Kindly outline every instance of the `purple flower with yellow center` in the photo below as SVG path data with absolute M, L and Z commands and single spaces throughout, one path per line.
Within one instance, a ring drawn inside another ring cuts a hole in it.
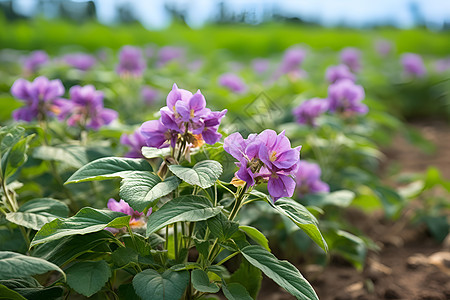
M 267 181 L 267 187 L 270 195 L 275 201 L 282 197 L 291 197 L 295 189 L 295 182 L 292 176 L 297 169 L 300 159 L 299 152 L 301 147 L 291 148 L 290 142 L 283 131 L 278 136 L 274 130 L 266 130 L 257 135 L 253 134 L 244 140 L 238 132 L 231 135 L 224 140 L 224 150 L 238 160 L 237 164 L 240 169 L 234 174 L 237 178 L 246 182 L 248 187 L 252 186 L 262 181 Z
M 28 74 L 36 72 L 38 69 L 49 61 L 49 58 L 46 52 L 41 50 L 36 50 L 38 51 L 33 51 L 29 56 L 25 58 L 23 64 L 25 72 Z
M 112 211 L 120 212 L 132 216 L 129 223 L 131 228 L 141 228 L 145 226 L 146 222 L 144 218 L 144 213 L 133 210 L 124 200 L 120 199 L 120 201 L 116 201 L 115 199 L 111 198 L 108 200 L 107 207 Z M 114 234 L 118 233 L 121 229 L 108 227 L 104 228 Z M 149 217 L 152 212 L 152 208 L 150 208 L 145 216 Z
M 343 49 L 340 54 L 340 62 L 348 66 L 352 72 L 357 72 L 361 69 L 360 58 L 361 54 L 360 50 L 359 50 L 355 48 L 349 47 Z
M 157 148 L 164 148 L 169 146 L 174 147 L 178 138 L 178 132 L 170 129 L 165 126 L 160 120 L 152 120 L 143 123 L 140 128 L 140 132 L 145 139 L 146 146 Z
M 147 105 L 151 105 L 156 101 L 159 96 L 159 91 L 149 86 L 146 85 L 141 88 L 141 97 L 143 102 Z
M 355 80 L 355 76 L 350 70 L 347 66 L 342 64 L 343 65 L 331 66 L 327 68 L 325 77 L 328 82 L 333 83 L 337 82 L 338 80 L 347 79 L 348 79 L 354 82 Z
M 227 88 L 231 91 L 235 93 L 240 94 L 246 92 L 247 88 L 246 84 L 243 81 L 240 77 L 235 74 L 231 73 L 226 73 L 222 75 L 221 75 L 218 80 L 219 84 L 220 85 Z
M 302 196 L 307 194 L 324 193 L 328 193 L 330 189 L 328 184 L 324 182 L 320 179 L 321 175 L 321 171 L 320 167 L 316 163 L 312 163 L 302 160 L 299 165 L 297 172 L 295 174 L 295 178 L 297 185 L 297 192 Z
M 309 100 L 302 102 L 298 107 L 294 108 L 293 113 L 298 123 L 301 124 L 313 126 L 316 126 L 316 118 L 328 110 L 328 103 L 327 99 L 314 98 Z
M 59 98 L 64 94 L 65 90 L 60 80 L 50 80 L 42 75 L 31 82 L 21 78 L 15 81 L 11 88 L 11 95 L 25 103 L 26 106 L 13 111 L 13 118 L 17 121 L 21 120 L 23 121 L 30 122 L 35 119 L 44 120 L 46 117 L 53 116 L 59 113 L 61 109 L 65 104 L 66 100 Z
M 69 92 L 71 101 L 61 110 L 60 119 L 68 118 L 67 122 L 69 126 L 78 126 L 85 127 L 90 129 L 97 130 L 101 127 L 109 124 L 118 117 L 118 113 L 112 109 L 104 108 L 103 103 L 103 92 L 95 90 L 95 86 L 89 85 L 85 86 L 73 86 Z
M 368 112 L 368 107 L 361 102 L 365 97 L 365 93 L 363 87 L 359 85 L 356 85 L 353 81 L 346 79 L 337 82 L 329 86 L 328 91 L 328 108 L 330 112 L 335 112 L 351 114 L 355 113 L 358 114 L 364 114 Z
M 75 53 L 71 54 L 68 54 L 63 57 L 63 61 L 74 68 L 82 71 L 86 71 L 92 68 L 97 62 L 96 58 L 94 56 L 84 53 Z
M 117 73 L 122 76 L 128 76 L 141 77 L 146 68 L 146 62 L 143 57 L 141 49 L 136 47 L 130 46 L 127 45 L 121 48 L 119 55 L 119 63 L 116 69 Z
M 426 69 L 423 61 L 421 56 L 417 54 L 411 53 L 406 53 L 401 56 L 401 63 L 402 63 L 405 74 L 415 77 L 423 77 L 426 73 Z
M 136 131 L 130 134 L 122 134 L 122 135 L 120 139 L 120 144 L 129 146 L 130 150 L 125 154 L 125 157 L 134 158 L 143 158 L 142 152 L 141 151 L 142 147 L 147 145 L 145 137 L 141 134 L 140 130 L 136 130 Z

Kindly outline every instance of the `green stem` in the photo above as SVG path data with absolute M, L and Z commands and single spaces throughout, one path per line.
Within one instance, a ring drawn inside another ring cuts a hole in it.
M 13 212 L 17 211 L 18 207 L 17 203 L 11 198 L 4 179 L 2 179 L 1 181 L 3 191 L 4 191 L 5 196 L 11 207 L 11 209 Z
M 221 265 L 233 257 L 240 253 L 241 252 L 235 252 L 231 254 L 222 260 L 218 263 L 217 264 L 217 265 Z
M 175 261 L 178 261 L 178 224 L 176 223 L 174 223 L 174 247 L 175 257 Z
M 136 241 L 135 236 L 130 226 L 127 226 L 128 231 L 130 235 L 132 242 L 136 250 L 137 249 L 138 249 Z M 137 264 L 138 271 L 141 272 L 142 272 L 142 270 L 139 264 Z

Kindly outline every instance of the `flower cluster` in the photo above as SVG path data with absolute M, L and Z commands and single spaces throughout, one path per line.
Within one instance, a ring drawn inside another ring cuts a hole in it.
M 327 81 L 331 83 L 335 83 L 336 82 L 343 79 L 348 79 L 354 82 L 355 80 L 355 76 L 350 70 L 347 65 L 342 64 L 335 66 L 331 66 L 327 68 L 325 76 Z
M 341 62 L 342 63 L 348 66 L 352 72 L 357 72 L 361 69 L 360 59 L 361 53 L 359 49 L 349 47 L 343 49 L 340 54 L 340 58 Z
M 204 141 L 208 144 L 214 144 L 219 141 L 222 135 L 217 131 L 222 118 L 226 114 L 227 110 L 219 111 L 212 111 L 206 107 L 206 100 L 199 90 L 195 94 L 183 89 L 179 89 L 175 83 L 172 89 L 166 99 L 167 106 L 160 109 L 161 118 L 157 120 L 148 121 L 142 124 L 140 131 L 149 147 L 162 148 L 169 146 L 174 147 L 179 140 L 195 146 L 200 146 Z
M 328 91 L 328 108 L 330 112 L 340 112 L 351 113 L 364 114 L 368 112 L 368 107 L 360 101 L 365 99 L 365 93 L 363 87 L 359 85 L 357 85 L 352 81 L 348 79 L 343 79 L 329 86 Z
M 218 80 L 220 85 L 227 88 L 231 91 L 240 94 L 240 93 L 244 93 L 247 89 L 247 87 L 240 77 L 232 73 L 224 73 L 226 74 L 221 75 Z
M 141 49 L 131 46 L 123 46 L 119 54 L 119 63 L 116 69 L 117 73 L 122 76 L 132 76 L 137 77 L 141 77 L 146 68 L 146 62 L 143 57 Z
M 68 54 L 63 57 L 64 62 L 70 66 L 74 68 L 82 71 L 86 71 L 92 68 L 97 62 L 96 58 L 93 56 L 88 54 L 82 53 L 71 53 L 73 54 Z
M 23 63 L 24 67 L 24 71 L 28 74 L 36 72 L 42 65 L 46 64 L 49 60 L 49 58 L 46 52 L 41 50 L 36 50 L 38 51 L 33 51 L 29 56 L 24 59 Z
M 101 127 L 110 123 L 118 118 L 118 113 L 111 109 L 104 108 L 103 103 L 103 92 L 95 90 L 95 86 L 89 85 L 85 86 L 74 86 L 69 90 L 70 97 L 70 101 L 65 101 L 58 116 L 60 120 L 67 118 L 67 122 L 69 126 L 79 126 L 97 130 Z
M 282 197 L 291 197 L 295 189 L 295 182 L 292 177 L 298 169 L 300 158 L 300 147 L 292 148 L 289 140 L 285 135 L 284 131 L 277 135 L 275 131 L 267 129 L 259 134 L 250 134 L 246 140 L 238 133 L 234 133 L 224 139 L 224 150 L 238 160 L 237 164 L 240 168 L 234 175 L 239 179 L 246 182 L 248 188 L 266 180 L 269 193 L 275 201 Z
M 405 74 L 410 75 L 416 77 L 423 77 L 426 73 L 426 69 L 423 61 L 421 56 L 417 54 L 411 53 L 407 53 L 402 55 L 401 60 Z
M 162 67 L 169 63 L 169 62 L 176 61 L 184 61 L 185 51 L 183 48 L 170 46 L 165 46 L 160 49 L 158 53 L 158 60 L 157 65 L 158 67 Z
M 286 74 L 292 72 L 297 72 L 299 69 L 306 55 L 306 50 L 303 48 L 298 46 L 294 46 L 288 49 L 287 49 L 282 60 L 279 71 L 283 74 Z
M 302 160 L 299 165 L 299 167 L 295 175 L 297 186 L 297 191 L 301 197 L 306 194 L 312 194 L 324 192 L 327 193 L 330 189 L 327 183 L 320 180 L 321 174 L 321 170 L 319 165 Z
M 159 95 L 159 91 L 147 85 L 142 86 L 142 87 L 140 92 L 142 100 L 146 105 L 152 105 L 157 99 Z
M 130 227 L 133 228 L 142 228 L 145 224 L 144 214 L 141 212 L 136 211 L 131 208 L 124 200 L 120 199 L 119 203 L 115 199 L 111 198 L 109 200 L 107 204 L 108 209 L 112 211 L 121 212 L 128 215 L 133 216 L 130 220 Z M 114 234 L 118 233 L 121 229 L 106 227 L 108 228 L 104 228 Z M 146 215 L 148 217 L 152 212 L 152 208 L 150 208 Z
M 25 102 L 25 106 L 14 111 L 13 114 L 13 118 L 17 121 L 22 120 L 28 122 L 36 119 L 43 120 L 48 117 L 57 114 L 63 105 L 64 100 L 60 98 L 65 92 L 64 86 L 60 80 L 50 80 L 43 76 L 41 76 L 36 78 L 32 83 L 22 78 L 15 81 L 11 88 L 11 94 L 18 99 Z
M 296 120 L 299 124 L 303 124 L 312 126 L 316 126 L 316 118 L 320 116 L 323 113 L 327 111 L 328 107 L 328 102 L 326 99 L 314 98 L 303 102 L 293 110 L 293 115 L 295 116 Z

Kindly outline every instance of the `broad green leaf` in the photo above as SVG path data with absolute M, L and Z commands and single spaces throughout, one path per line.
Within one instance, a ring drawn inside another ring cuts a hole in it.
M 18 293 L 12 290 L 1 284 L 0 285 L 0 299 L 3 300 L 28 300 L 22 296 Z
M 68 217 L 69 209 L 67 205 L 61 201 L 49 198 L 40 198 L 38 199 L 34 199 L 25 203 L 25 204 L 21 206 L 17 212 L 8 213 L 6 216 L 7 220 L 11 222 L 31 229 L 38 230 L 45 224 L 59 217 Z
M 334 232 L 330 232 L 326 235 L 330 237 L 330 243 L 332 251 L 339 254 L 354 265 L 356 269 L 361 270 L 363 269 L 366 258 L 367 252 L 367 246 L 365 242 L 359 237 L 348 232 L 342 230 L 338 230 Z
M 67 236 L 79 234 L 86 234 L 102 230 L 107 227 L 120 228 L 129 226 L 129 221 L 131 217 L 120 212 L 116 212 L 107 210 L 99 210 L 89 207 L 85 207 L 78 212 L 75 216 L 65 219 L 56 219 L 44 225 L 36 234 L 30 245 L 32 246 L 58 239 Z
M 253 300 L 253 299 L 249 294 L 245 287 L 238 283 L 233 283 L 227 284 L 223 283 L 222 288 L 222 290 L 225 296 L 228 300 Z
M 195 222 L 205 220 L 215 216 L 221 212 L 222 207 L 213 207 L 211 202 L 207 198 L 200 196 L 195 196 L 191 195 L 189 196 L 182 196 L 174 199 L 166 203 L 158 210 L 152 214 L 147 223 L 147 236 L 166 226 L 180 221 L 189 222 Z
M 101 180 L 117 178 L 125 178 L 131 175 L 137 171 L 151 172 L 152 169 L 149 163 L 143 159 L 122 158 L 116 157 L 107 157 L 98 159 L 84 166 L 75 172 L 66 182 L 66 184 L 87 181 Z
M 286 261 L 280 261 L 272 254 L 262 247 L 257 245 L 251 245 L 245 247 L 240 250 L 245 259 L 250 263 L 261 270 L 264 274 L 276 282 L 280 286 L 298 299 L 307 300 L 315 299 L 319 300 L 314 290 L 307 280 L 302 275 L 295 266 Z
M 218 215 L 214 217 L 207 220 L 207 225 L 210 230 L 213 237 L 219 238 L 219 240 L 226 240 L 230 238 L 238 229 L 239 227 L 238 223 L 236 222 L 231 221 L 222 214 L 218 214 Z
M 63 144 L 65 145 L 49 146 L 44 146 L 36 147 L 33 152 L 33 157 L 38 159 L 45 160 L 53 160 L 61 162 L 66 164 L 75 168 L 80 168 L 89 163 L 91 161 L 107 155 L 95 149 L 85 147 L 77 145 Z
M 111 270 L 109 266 L 105 261 L 101 260 L 102 261 L 85 261 L 77 262 L 71 266 L 66 270 L 67 276 L 67 284 L 73 289 L 77 292 L 88 297 L 92 296 L 92 295 L 101 290 L 111 276 Z
M 0 279 L 5 279 L 18 278 L 41 274 L 45 273 L 49 271 L 58 271 L 65 276 L 64 272 L 57 266 L 51 263 L 40 258 L 28 256 L 13 252 L 7 251 L 0 251 Z
M 39 245 L 33 252 L 33 256 L 39 257 L 60 266 L 64 265 L 77 257 L 102 244 L 112 240 L 114 237 L 109 231 L 105 230 L 100 231 L 83 235 L 74 235 L 68 236 Z
M 11 229 L 4 227 L 0 229 L 0 251 L 12 251 L 22 253 L 26 253 L 28 249 L 28 247 L 19 228 L 15 228 Z
M 304 206 L 289 198 L 280 198 L 274 204 L 270 204 L 280 213 L 286 216 L 290 219 L 300 228 L 315 242 L 325 251 L 328 251 L 328 247 L 325 240 L 322 235 L 318 227 L 318 221 Z
M 210 282 L 210 280 L 206 272 L 200 269 L 197 269 L 192 271 L 191 276 L 191 281 L 195 289 L 201 292 L 210 293 L 214 293 L 218 292 L 220 288 L 219 288 L 217 284 Z
M 117 267 L 121 268 L 133 263 L 138 265 L 139 258 L 139 254 L 134 249 L 122 247 L 120 247 L 112 253 L 111 257 L 114 263 Z
M 5 126 L 0 128 L 0 155 L 3 156 L 3 154 L 20 140 L 25 132 L 25 128 L 18 126 L 11 125 L 9 126 Z
M 164 148 L 160 149 L 152 147 L 142 147 L 141 151 L 143 156 L 149 159 L 158 157 L 163 158 L 169 155 L 170 155 L 170 148 Z
M 133 283 L 129 283 L 125 284 L 121 284 L 118 289 L 117 294 L 119 298 L 119 299 L 134 300 L 141 300 L 141 299 L 136 293 L 132 284 Z
M 24 138 L 23 138 L 18 141 L 2 156 L 1 163 L 1 167 L 3 174 L 2 173 L 4 179 L 14 174 L 20 166 L 24 164 L 28 158 L 27 153 L 29 146 L 29 142 L 35 135 L 30 135 Z
M 133 280 L 133 286 L 137 294 L 143 299 L 173 300 L 176 300 L 181 298 L 189 282 L 189 271 L 184 271 L 176 272 L 169 269 L 161 274 L 151 268 L 137 274 Z
M 246 259 L 244 259 L 243 257 L 238 269 L 232 274 L 230 278 L 227 282 L 228 284 L 233 283 L 239 283 L 243 285 L 248 292 L 252 298 L 256 299 L 258 294 L 261 287 L 262 279 L 263 279 L 261 271 L 256 267 L 249 263 Z
M 239 226 L 239 229 L 245 232 L 249 237 L 260 245 L 264 247 L 266 250 L 270 252 L 271 251 L 269 245 L 269 243 L 266 237 L 257 229 L 253 227 L 249 226 Z
M 385 212 L 388 217 L 394 217 L 392 218 L 398 217 L 401 210 L 404 204 L 404 199 L 393 189 L 388 187 L 382 186 L 375 186 L 374 191 L 375 195 L 379 198 L 384 208 Z
M 0 284 L 1 284 L 14 291 L 18 293 L 26 299 L 60 299 L 65 289 L 61 286 L 57 286 L 43 287 L 37 280 L 32 277 L 25 277 L 23 278 L 12 279 L 6 280 L 0 280 Z
M 207 188 L 213 185 L 222 173 L 222 167 L 220 163 L 216 161 L 210 160 L 207 160 L 196 163 L 192 168 L 178 165 L 173 165 L 169 166 L 170 171 L 175 175 L 184 181 L 192 185 L 198 186 L 202 188 Z
M 307 201 L 307 205 L 312 205 L 320 207 L 323 207 L 327 205 L 331 205 L 344 208 L 349 206 L 352 202 L 355 197 L 355 193 L 351 191 L 347 190 L 341 190 L 330 193 L 326 193 L 310 194 L 305 196 L 303 199 Z
M 172 176 L 161 182 L 161 178 L 154 173 L 139 171 L 129 175 L 121 181 L 120 192 L 120 197 L 130 205 L 134 209 L 140 212 L 144 211 L 144 209 L 150 206 L 153 206 L 155 201 L 164 196 L 167 195 L 177 188 L 180 182 L 180 181 L 176 176 Z

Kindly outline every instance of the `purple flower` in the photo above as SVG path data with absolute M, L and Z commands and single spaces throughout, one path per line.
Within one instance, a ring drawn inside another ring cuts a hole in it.
M 122 145 L 126 145 L 130 147 L 130 149 L 125 155 L 125 157 L 134 158 L 143 158 L 142 152 L 141 151 L 142 147 L 147 145 L 146 142 L 145 137 L 141 134 L 140 130 L 137 130 L 131 134 L 122 134 L 121 139 L 120 137 L 120 142 Z
M 316 118 L 326 111 L 327 111 L 328 107 L 328 102 L 326 99 L 314 98 L 303 102 L 297 107 L 293 111 L 293 115 L 295 116 L 296 120 L 299 124 L 303 124 L 312 126 L 316 126 Z
M 160 67 L 164 66 L 168 63 L 174 60 L 178 60 L 180 61 L 184 59 L 184 50 L 185 49 L 177 47 L 167 46 L 166 47 L 162 47 L 159 51 L 158 56 L 158 61 L 157 65 Z
M 330 190 L 328 185 L 320 179 L 321 174 L 321 170 L 319 165 L 302 160 L 299 165 L 299 167 L 295 175 L 297 186 L 297 190 L 300 195 L 320 193 L 322 192 L 326 193 Z
M 95 130 L 97 130 L 101 127 L 110 123 L 118 118 L 118 113 L 111 109 L 104 108 L 103 103 L 103 92 L 95 90 L 95 86 L 90 85 L 83 86 L 73 86 L 69 92 L 71 101 L 61 110 L 60 119 L 68 118 L 67 122 L 69 126 L 80 126 Z
M 239 94 L 244 93 L 247 89 L 247 87 L 240 77 L 232 73 L 226 73 L 222 75 L 221 75 L 218 80 L 219 84 L 220 85 L 227 88 L 231 91 Z
M 16 121 L 21 120 L 29 122 L 35 119 L 43 120 L 48 116 L 52 116 L 59 113 L 66 100 L 59 98 L 64 94 L 65 90 L 60 80 L 50 80 L 45 77 L 42 76 L 38 77 L 32 82 L 26 80 L 21 78 L 15 81 L 11 88 L 11 93 L 12 95 L 25 103 L 25 107 L 19 108 L 13 112 L 13 117 Z
M 217 131 L 221 120 L 226 113 L 226 110 L 219 112 L 215 112 L 206 107 L 206 101 L 199 89 L 195 94 L 183 89 L 180 89 L 174 84 L 166 99 L 167 106 L 160 109 L 161 118 L 157 120 L 148 121 L 143 124 L 140 129 L 141 133 L 145 137 L 147 145 L 151 147 L 161 148 L 169 146 L 174 147 L 180 138 L 186 139 L 187 142 L 195 146 L 201 145 L 203 141 L 209 144 L 214 144 L 220 139 L 221 135 Z
M 252 60 L 252 67 L 254 71 L 258 74 L 262 74 L 266 72 L 268 70 L 269 66 L 269 61 L 270 60 L 260 58 Z
M 235 133 L 224 139 L 224 150 L 238 160 L 237 164 L 240 168 L 235 174 L 236 177 L 246 182 L 248 186 L 252 186 L 261 181 L 267 181 L 267 187 L 270 195 L 275 201 L 282 197 L 291 197 L 295 189 L 295 182 L 292 176 L 297 171 L 300 158 L 299 153 L 301 147 L 291 148 L 290 141 L 285 135 L 284 131 L 277 135 L 275 131 L 269 129 L 262 132 L 258 135 L 254 134 L 250 135 L 245 141 L 239 133 Z
M 402 63 L 405 74 L 410 75 L 416 77 L 423 77 L 426 73 L 425 65 L 424 64 L 421 56 L 417 54 L 411 53 L 406 53 L 401 56 L 401 63 Z
M 349 47 L 343 49 L 340 54 L 340 58 L 341 62 L 342 63 L 348 66 L 352 72 L 357 72 L 361 69 L 360 60 L 361 53 L 359 49 Z
M 146 85 L 141 88 L 141 97 L 143 101 L 146 105 L 151 105 L 156 101 L 159 96 L 159 91 L 149 86 Z
M 286 74 L 291 72 L 295 72 L 299 70 L 304 59 L 306 55 L 306 50 L 303 48 L 299 46 L 293 46 L 286 50 L 282 61 L 280 66 L 279 71 L 282 74 Z
M 72 54 L 68 54 L 63 57 L 64 62 L 69 65 L 79 70 L 86 71 L 92 68 L 97 62 L 96 58 L 93 56 L 88 54 L 82 53 L 74 53 Z
M 377 52 L 379 55 L 384 57 L 388 55 L 392 50 L 392 43 L 386 40 L 378 40 L 377 42 L 376 40 L 375 48 Z
M 193 61 L 189 63 L 188 62 L 187 69 L 194 72 L 199 70 L 203 67 L 204 61 L 201 59 L 197 59 Z
M 38 51 L 33 51 L 29 56 L 25 58 L 23 63 L 24 65 L 24 69 L 26 73 L 33 73 L 37 71 L 40 67 L 48 62 L 49 58 L 46 52 L 41 50 L 36 50 Z
M 119 55 L 119 63 L 116 69 L 117 73 L 122 76 L 130 76 L 138 77 L 142 76 L 146 68 L 146 62 L 143 57 L 141 49 L 131 46 L 125 46 L 121 48 Z
M 115 199 L 111 198 L 108 200 L 107 207 L 112 211 L 120 212 L 132 216 L 129 223 L 131 228 L 142 228 L 146 223 L 145 219 L 143 218 L 144 214 L 140 212 L 133 210 L 122 198 L 118 203 Z M 117 228 L 106 227 L 105 229 L 109 231 L 114 234 L 118 233 L 121 230 Z M 149 217 L 152 212 L 152 208 L 150 208 L 145 216 Z
M 327 67 L 326 74 L 325 76 L 327 81 L 331 83 L 334 83 L 339 80 L 344 79 L 348 79 L 354 82 L 355 80 L 355 76 L 350 70 L 347 66 L 348 65 L 340 65 Z
M 368 107 L 361 102 L 365 97 L 365 93 L 363 87 L 354 83 L 351 80 L 345 79 L 337 82 L 329 86 L 328 91 L 328 108 L 330 112 L 351 113 L 364 114 L 368 112 Z

